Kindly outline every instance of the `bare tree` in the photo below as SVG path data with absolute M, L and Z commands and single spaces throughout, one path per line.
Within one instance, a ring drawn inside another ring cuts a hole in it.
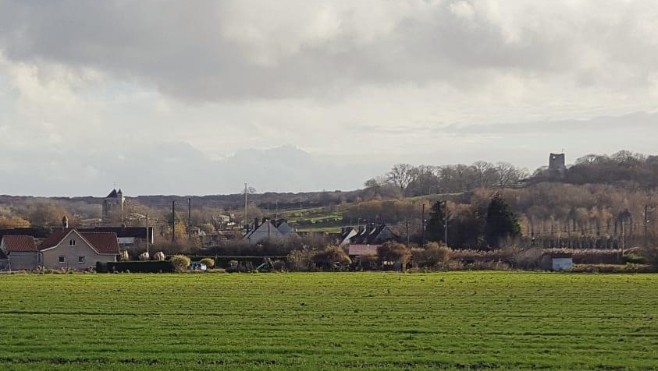
M 409 164 L 396 164 L 387 174 L 387 180 L 391 182 L 395 185 L 400 188 L 401 191 L 404 191 L 412 180 L 414 179 L 414 175 L 413 166 Z

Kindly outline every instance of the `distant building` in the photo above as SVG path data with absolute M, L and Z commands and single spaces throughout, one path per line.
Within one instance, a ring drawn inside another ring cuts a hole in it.
M 117 190 L 113 189 L 103 201 L 102 208 L 102 218 L 104 222 L 110 221 L 114 218 L 119 217 L 120 219 L 123 215 L 125 200 L 122 193 L 121 189 Z
M 549 156 L 549 165 L 548 169 L 550 176 L 555 177 L 564 177 L 566 174 L 567 167 L 566 169 L 565 154 L 563 153 L 556 154 L 552 152 Z
M 375 225 L 374 223 L 370 223 L 363 226 L 361 226 L 356 229 L 349 227 L 343 229 L 342 232 L 340 246 L 348 246 L 353 244 L 358 245 L 379 245 L 389 241 L 400 241 L 400 237 L 394 232 L 392 230 L 389 225 L 383 223 L 379 225 Z
M 259 222 L 259 218 L 256 218 L 251 226 L 249 232 L 242 239 L 254 244 L 256 244 L 264 241 L 268 239 L 275 240 L 284 240 L 296 235 L 296 232 L 290 226 L 285 219 L 279 219 L 274 222 L 266 218 Z

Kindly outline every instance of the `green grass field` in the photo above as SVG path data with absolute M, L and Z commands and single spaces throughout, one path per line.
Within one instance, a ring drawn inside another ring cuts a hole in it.
M 185 369 L 243 368 L 252 369 L 305 369 L 368 368 L 393 369 L 415 368 L 592 369 L 658 369 L 658 275 L 591 275 L 495 272 L 453 272 L 426 274 L 363 273 L 219 274 L 144 275 L 138 274 L 0 275 L 0 369 L 133 369 L 140 368 Z

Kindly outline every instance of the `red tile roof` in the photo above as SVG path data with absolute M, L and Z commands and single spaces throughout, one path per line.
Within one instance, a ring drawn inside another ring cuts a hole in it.
M 353 256 L 362 256 L 377 255 L 377 247 L 380 245 L 364 245 L 360 244 L 358 245 L 350 245 L 348 255 Z
M 55 246 L 61 242 L 62 240 L 72 229 L 58 229 L 41 242 L 41 243 L 38 247 L 39 250 L 44 250 Z
M 116 233 L 110 232 L 83 232 L 79 234 L 81 234 L 99 253 L 106 254 L 120 254 L 119 248 L 118 241 Z
M 5 235 L 2 239 L 7 252 L 36 252 L 37 250 L 36 244 L 34 239 L 32 236 L 20 235 Z
M 78 232 L 81 236 L 91 244 L 93 248 L 102 254 L 119 254 L 120 252 L 116 233 L 110 232 Z M 39 250 L 43 250 L 57 246 L 73 229 L 61 229 L 55 231 L 39 245 Z

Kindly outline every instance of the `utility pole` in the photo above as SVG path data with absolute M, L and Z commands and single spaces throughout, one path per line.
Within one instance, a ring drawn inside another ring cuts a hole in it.
M 148 219 L 148 214 L 146 214 L 145 218 L 146 236 L 146 252 L 148 255 L 149 251 L 149 240 L 150 238 L 149 233 L 149 229 L 148 224 L 149 226 Z
M 447 201 L 443 201 L 444 207 L 444 241 L 447 248 L 448 246 L 448 214 Z
M 175 202 L 177 201 L 173 200 L 172 203 L 172 242 L 175 242 Z
M 188 236 L 188 240 L 191 239 L 191 226 L 192 228 L 191 219 L 191 198 L 188 198 Z
M 245 184 L 244 195 L 244 216 L 243 229 L 244 227 L 247 231 L 248 233 L 248 227 L 247 210 L 248 200 L 247 196 L 248 192 L 248 185 L 245 181 L 244 186 Z
M 425 247 L 425 228 L 426 230 L 425 221 L 425 205 L 423 202 L 422 206 L 421 217 L 421 226 L 422 230 L 421 241 L 421 246 Z
M 648 213 L 649 206 L 650 205 L 646 204 L 644 206 L 644 243 L 646 248 L 648 245 L 649 238 L 648 237 L 648 226 L 649 222 Z

